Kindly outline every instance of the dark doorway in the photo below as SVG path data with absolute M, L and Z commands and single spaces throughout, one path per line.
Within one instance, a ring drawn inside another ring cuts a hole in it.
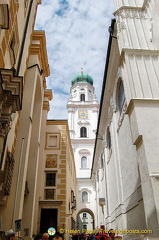
M 44 233 L 47 232 L 48 228 L 53 227 L 57 230 L 57 218 L 58 210 L 56 209 L 41 209 L 41 213 L 40 228 L 40 233 Z

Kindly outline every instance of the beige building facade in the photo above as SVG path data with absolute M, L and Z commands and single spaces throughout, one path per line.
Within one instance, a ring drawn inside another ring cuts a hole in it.
M 74 159 L 70 138 L 68 129 L 68 125 L 67 120 L 47 120 L 46 127 L 43 128 L 42 140 L 41 143 L 42 147 L 42 151 L 39 158 L 40 165 L 38 175 L 39 182 L 37 190 L 37 197 L 39 200 L 39 204 L 38 209 L 39 213 L 35 216 L 39 215 L 38 219 L 38 232 L 40 233 L 47 232 L 48 227 L 54 227 L 65 239 L 69 239 L 69 230 L 75 229 L 76 211 L 76 175 Z
M 159 47 L 158 43 L 159 39 L 158 27 L 159 13 L 158 0 L 123 1 L 117 0 L 116 5 L 115 20 L 113 20 L 109 29 L 110 34 L 102 93 L 94 155 L 94 159 L 92 171 L 92 176 L 96 189 L 96 204 L 97 208 L 96 219 L 96 226 L 103 226 L 107 229 L 121 230 L 117 235 L 122 235 L 123 239 L 159 239 L 159 184 L 158 180 L 159 176 L 159 162 L 158 158 L 159 152 L 158 129 L 159 123 L 158 113 L 159 101 L 159 70 L 158 66 L 159 62 Z
M 53 227 L 65 237 L 69 236 L 67 229 L 75 229 L 76 194 L 75 190 L 76 180 L 76 175 L 72 150 L 69 135 L 67 121 L 47 121 L 47 114 L 49 110 L 49 102 L 52 98 L 52 91 L 46 88 L 46 77 L 50 75 L 46 47 L 46 40 L 44 31 L 34 31 L 34 24 L 39 0 L 3 0 L 0 5 L 0 66 L 0 152 L 0 237 L 3 238 L 6 231 L 12 228 L 18 235 L 24 239 L 32 239 L 48 231 L 48 228 Z
M 34 220 L 36 211 L 36 207 L 38 202 L 36 196 L 38 169 L 39 163 L 40 141 L 42 122 L 44 118 L 46 122 L 47 111 L 49 110 L 49 105 L 48 101 L 52 99 L 52 90 L 46 90 L 46 77 L 50 75 L 46 49 L 46 44 L 45 33 L 42 31 L 34 31 L 34 24 L 36 15 L 37 7 L 40 1 L 34 0 L 23 0 L 19 1 L 9 0 L 2 0 L 0 4 L 1 19 L 0 20 L 0 82 L 0 102 L 0 155 L 1 159 L 0 180 L 0 229 L 1 237 L 3 237 L 5 231 L 11 229 L 18 231 L 21 236 L 27 239 L 31 239 L 33 234 L 37 234 Z

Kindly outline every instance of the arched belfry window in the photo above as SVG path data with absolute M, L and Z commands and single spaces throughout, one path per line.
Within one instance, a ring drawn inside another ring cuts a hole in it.
M 125 94 L 124 89 L 123 82 L 121 79 L 119 83 L 118 93 L 117 97 L 118 105 L 119 112 L 121 112 L 121 110 L 122 110 L 125 99 Z
M 82 194 L 82 202 L 88 202 L 88 193 L 85 191 L 83 191 Z
M 81 168 L 87 168 L 87 157 L 85 156 L 84 155 L 81 159 Z
M 80 97 L 80 101 L 85 101 L 85 94 L 81 94 Z
M 87 137 L 87 131 L 86 127 L 81 127 L 80 132 L 80 137 Z

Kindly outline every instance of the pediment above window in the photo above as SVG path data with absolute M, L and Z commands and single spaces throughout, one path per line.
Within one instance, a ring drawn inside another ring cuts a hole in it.
M 87 121 L 85 120 L 81 120 L 77 122 L 79 126 L 80 125 L 89 125 L 91 124 Z
M 81 149 L 79 152 L 79 154 L 88 154 L 86 155 L 91 154 L 89 153 L 91 152 L 86 149 Z

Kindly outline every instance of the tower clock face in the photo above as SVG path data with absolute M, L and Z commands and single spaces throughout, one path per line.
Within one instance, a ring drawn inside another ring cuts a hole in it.
M 88 114 L 87 110 L 80 110 L 78 113 L 78 115 L 80 119 L 84 119 L 88 118 Z

